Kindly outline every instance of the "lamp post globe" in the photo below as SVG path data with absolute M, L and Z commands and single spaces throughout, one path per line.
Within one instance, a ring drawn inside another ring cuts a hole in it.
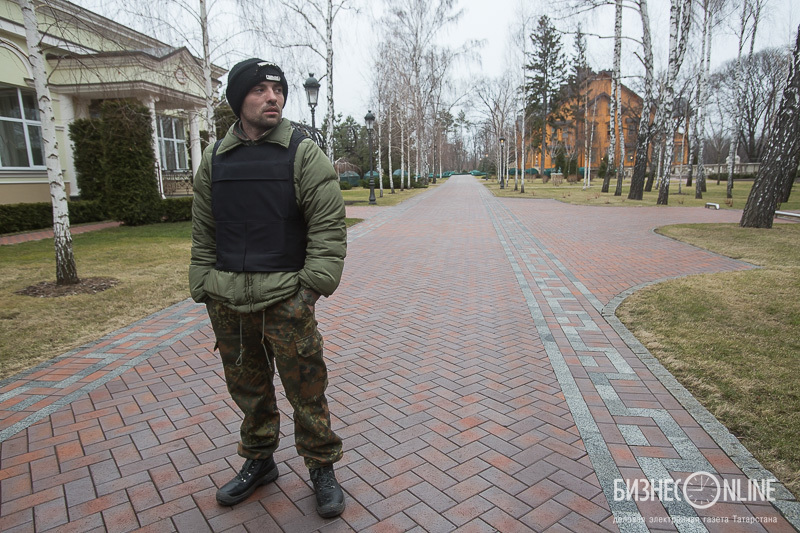
M 370 188 L 369 205 L 377 205 L 374 190 L 373 161 L 372 139 L 372 135 L 375 119 L 375 117 L 370 110 L 364 118 L 368 133 L 369 145 L 370 163 L 369 184 Z
M 303 86 L 306 92 L 308 104 L 311 110 L 312 122 L 312 129 L 315 129 L 315 108 L 318 103 L 318 99 L 320 84 L 316 78 L 315 78 L 313 73 L 309 73 L 309 76 L 304 83 Z

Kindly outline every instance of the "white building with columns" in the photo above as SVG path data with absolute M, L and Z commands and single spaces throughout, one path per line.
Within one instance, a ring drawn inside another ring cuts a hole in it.
M 206 119 L 205 88 L 201 60 L 192 56 L 185 47 L 176 48 L 64 0 L 49 0 L 35 3 L 44 45 L 48 78 L 56 120 L 59 152 L 69 195 L 76 198 L 80 193 L 75 174 L 68 125 L 76 119 L 91 117 L 104 99 L 136 99 L 148 107 L 153 118 L 153 145 L 157 161 L 159 185 L 163 192 L 163 176 L 176 173 L 194 174 L 201 157 L 200 131 L 209 129 Z M 49 186 L 42 152 L 41 129 L 20 7 L 15 0 L 0 0 L 0 204 L 32 202 L 50 202 Z M 212 64 L 212 83 L 216 94 L 225 70 Z

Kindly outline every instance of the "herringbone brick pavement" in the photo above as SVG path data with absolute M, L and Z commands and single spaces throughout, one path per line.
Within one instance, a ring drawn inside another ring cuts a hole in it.
M 284 436 L 276 454 L 281 476 L 235 508 L 218 507 L 213 494 L 243 463 L 235 454 L 240 415 L 227 393 L 203 307 L 186 301 L 0 384 L 0 530 L 5 531 L 533 531 L 791 531 L 791 525 L 767 502 L 720 502 L 706 510 L 679 503 L 615 498 L 614 480 L 678 478 L 700 470 L 731 480 L 760 476 L 741 451 L 697 411 L 690 414 L 680 390 L 668 390 L 669 380 L 608 314 L 619 292 L 668 276 L 749 268 L 744 264 L 651 234 L 651 228 L 669 221 L 734 220 L 737 213 L 691 209 L 591 209 L 549 201 L 496 200 L 474 179 L 463 175 L 394 208 L 384 208 L 351 230 L 344 279 L 336 295 L 317 304 L 330 372 L 329 397 L 334 427 L 344 440 L 345 456 L 336 469 L 349 501 L 343 516 L 329 521 L 318 518 L 307 474 L 292 445 L 291 409 L 280 392 Z M 715 519 L 740 517 L 723 527 Z M 782 493 L 784 511 L 794 504 Z

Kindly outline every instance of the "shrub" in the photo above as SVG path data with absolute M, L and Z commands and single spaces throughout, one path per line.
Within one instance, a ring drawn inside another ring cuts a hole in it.
M 70 224 L 79 224 L 103 221 L 109 219 L 106 207 L 103 202 L 98 200 L 94 201 L 84 200 L 82 199 L 68 203 Z M 52 220 L 50 220 L 48 226 L 52 226 Z
M 107 175 L 103 169 L 103 142 L 100 119 L 92 118 L 88 119 L 78 119 L 69 125 L 69 136 L 74 146 L 74 165 L 77 180 L 81 193 L 81 198 L 85 200 L 100 200 L 104 199 L 108 189 Z
M 44 202 L 36 203 L 10 204 L 0 205 L 0 234 L 21 232 L 52 228 L 53 224 L 52 217 L 52 204 Z M 68 203 L 70 224 L 78 224 L 102 221 L 108 218 L 105 210 L 101 202 L 80 200 Z
M 26 231 L 45 228 L 52 224 L 52 208 L 51 204 L 45 203 L 28 203 L 26 204 L 12 204 L 0 205 L 0 233 L 10 233 Z
M 344 181 L 340 181 L 339 183 L 340 187 L 340 190 L 350 190 L 352 189 L 352 185 L 348 182 Z
M 400 176 L 393 176 L 391 181 L 393 182 L 395 189 L 399 189 L 401 185 L 401 180 Z M 384 176 L 382 180 L 384 189 L 390 189 L 391 187 L 390 180 L 388 176 Z
M 111 217 L 128 225 L 139 225 L 157 222 L 161 217 L 160 200 L 155 175 L 155 158 L 152 145 L 152 128 L 149 110 L 140 104 L 127 101 L 106 101 L 101 105 L 102 127 L 102 134 L 104 142 L 104 167 L 107 171 L 109 183 L 107 206 Z
M 179 198 L 168 198 L 161 201 L 161 205 L 162 221 L 167 222 L 171 222 L 190 221 L 192 218 L 192 205 L 193 197 L 181 197 Z

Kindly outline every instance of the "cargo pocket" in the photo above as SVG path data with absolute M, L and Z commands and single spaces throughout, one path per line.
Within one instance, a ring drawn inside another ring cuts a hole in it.
M 324 395 L 327 384 L 327 372 L 323 357 L 323 342 L 321 334 L 315 329 L 314 333 L 305 337 L 295 339 L 298 357 L 300 395 L 302 402 L 314 402 Z

